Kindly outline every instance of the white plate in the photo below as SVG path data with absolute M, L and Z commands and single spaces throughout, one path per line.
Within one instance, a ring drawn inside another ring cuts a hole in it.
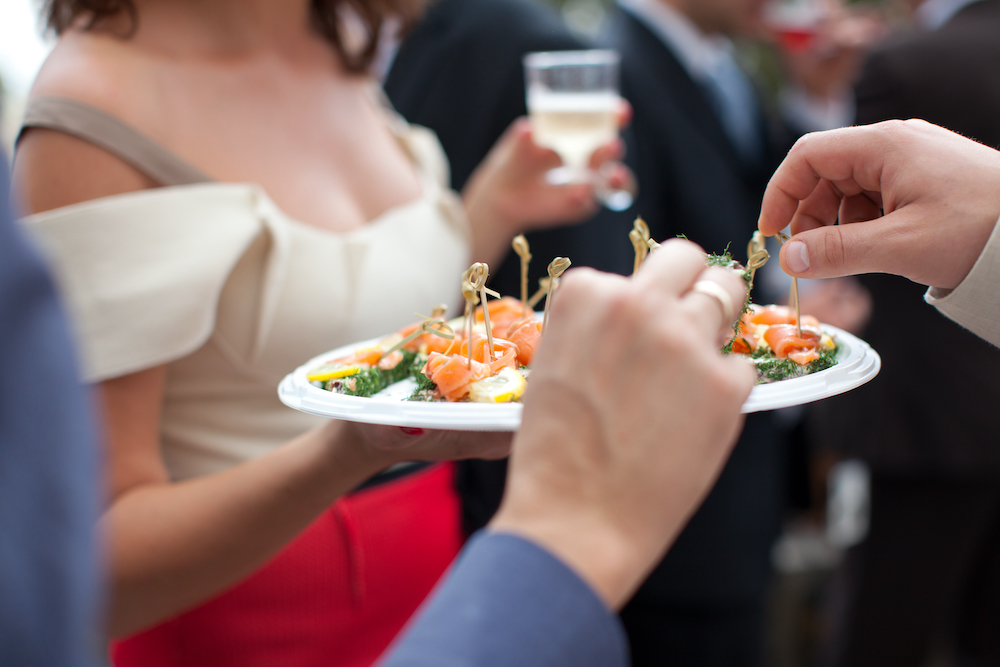
M 824 324 L 821 328 L 834 338 L 838 344 L 837 364 L 830 368 L 807 376 L 755 386 L 742 408 L 743 413 L 765 411 L 805 404 L 847 392 L 868 382 L 878 374 L 881 366 L 881 359 L 877 352 L 864 341 L 841 329 Z
M 491 404 L 405 401 L 417 384 L 410 378 L 389 387 L 371 398 L 347 396 L 324 390 L 313 385 L 305 378 L 308 371 L 334 358 L 345 356 L 357 349 L 374 345 L 380 338 L 345 346 L 315 357 L 285 377 L 278 387 L 279 398 L 288 406 L 307 413 L 343 420 L 375 424 L 451 430 L 494 431 L 515 431 L 520 426 L 522 405 L 517 403 Z M 770 410 L 804 404 L 849 391 L 871 380 L 878 373 L 881 363 L 879 355 L 866 343 L 853 335 L 831 326 L 823 325 L 824 330 L 835 338 L 839 346 L 837 365 L 809 376 L 755 386 L 741 410 L 746 413 Z

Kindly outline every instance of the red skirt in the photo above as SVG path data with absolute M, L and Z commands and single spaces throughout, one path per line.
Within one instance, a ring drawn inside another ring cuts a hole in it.
M 319 667 L 368 667 L 378 658 L 430 591 L 461 548 L 460 505 L 453 486 L 454 464 L 443 464 L 339 499 L 276 557 L 240 584 L 197 608 L 112 646 L 112 660 L 117 667 Z

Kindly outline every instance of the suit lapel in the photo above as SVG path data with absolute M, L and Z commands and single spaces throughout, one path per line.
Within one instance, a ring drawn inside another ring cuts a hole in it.
M 711 144 L 735 163 L 740 161 L 735 149 L 728 137 L 722 124 L 702 86 L 693 80 L 669 48 L 643 24 L 627 12 L 619 10 L 612 30 L 617 33 L 615 39 L 619 44 L 630 43 L 637 57 L 624 64 L 627 70 L 623 76 L 633 78 L 631 85 L 636 88 L 661 88 L 669 93 L 671 102 L 682 116 Z

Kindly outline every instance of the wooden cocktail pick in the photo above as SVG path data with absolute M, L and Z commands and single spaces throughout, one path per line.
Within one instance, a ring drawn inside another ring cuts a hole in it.
M 471 278 L 472 272 L 472 267 L 463 273 L 461 290 L 465 301 L 464 325 L 468 351 L 468 366 L 471 370 L 472 356 L 472 336 L 474 320 L 474 311 L 479 299 L 478 291 L 473 283 Z
M 633 229 L 629 233 L 629 238 L 632 243 L 635 252 L 635 256 L 633 274 L 637 272 L 648 254 L 650 247 L 650 233 L 648 225 L 641 217 L 637 217 L 633 224 Z
M 647 244 L 639 231 L 634 229 L 629 231 L 629 238 L 634 248 L 635 254 L 633 269 L 633 275 L 638 271 L 649 249 Z
M 521 274 L 521 298 L 523 311 L 522 316 L 527 318 L 529 309 L 528 302 L 528 274 L 529 264 L 532 257 L 529 249 L 529 245 L 524 235 L 518 235 L 513 239 L 512 246 L 514 252 L 518 254 L 520 258 Z
M 550 280 L 548 277 L 543 277 L 539 279 L 539 289 L 529 298 L 527 303 L 529 309 L 533 309 L 541 299 L 548 292 Z
M 756 270 L 762 267 L 768 261 L 770 256 L 766 248 L 766 242 L 764 237 L 759 230 L 755 231 L 747 247 L 748 262 L 746 267 L 750 274 L 748 287 L 748 291 L 752 290 L 755 276 Z
M 487 338 L 490 362 L 493 361 L 495 352 L 490 319 L 487 301 L 487 295 L 499 297 L 498 293 L 485 287 L 485 284 L 489 276 L 489 268 L 486 263 L 478 262 L 472 265 L 469 270 L 468 275 L 469 286 L 477 292 L 484 312 L 484 322 Z M 470 357 L 470 367 L 471 365 L 471 350 L 472 346 L 471 331 L 470 327 L 469 343 Z
M 424 320 L 419 327 L 380 355 L 380 360 L 395 351 L 400 349 L 411 341 L 424 334 L 432 334 L 450 340 L 455 340 L 455 335 L 454 331 L 443 317 L 447 310 L 447 306 L 442 304 L 434 308 L 430 316 L 425 316 L 418 313 L 416 315 Z
M 799 335 L 801 338 L 801 320 L 797 282 L 797 278 L 793 276 L 792 279 L 792 286 L 789 299 L 789 304 L 794 304 L 796 316 L 796 323 Z M 779 232 L 774 235 L 782 246 L 790 239 L 789 235 L 782 232 Z
M 571 265 L 571 261 L 567 258 L 563 257 L 557 257 L 547 266 L 547 272 L 550 280 L 549 280 L 543 319 L 543 332 L 547 325 L 547 321 L 553 294 L 558 285 L 558 278 Z

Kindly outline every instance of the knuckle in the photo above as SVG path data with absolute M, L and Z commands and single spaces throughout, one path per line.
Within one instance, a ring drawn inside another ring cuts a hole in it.
M 806 149 L 811 140 L 811 134 L 806 134 L 796 140 L 788 152 L 788 156 L 794 156 Z
M 838 269 L 844 266 L 845 262 L 845 246 L 842 229 L 838 226 L 833 226 L 826 229 L 830 230 L 824 235 L 823 254 L 824 260 L 828 267 Z

